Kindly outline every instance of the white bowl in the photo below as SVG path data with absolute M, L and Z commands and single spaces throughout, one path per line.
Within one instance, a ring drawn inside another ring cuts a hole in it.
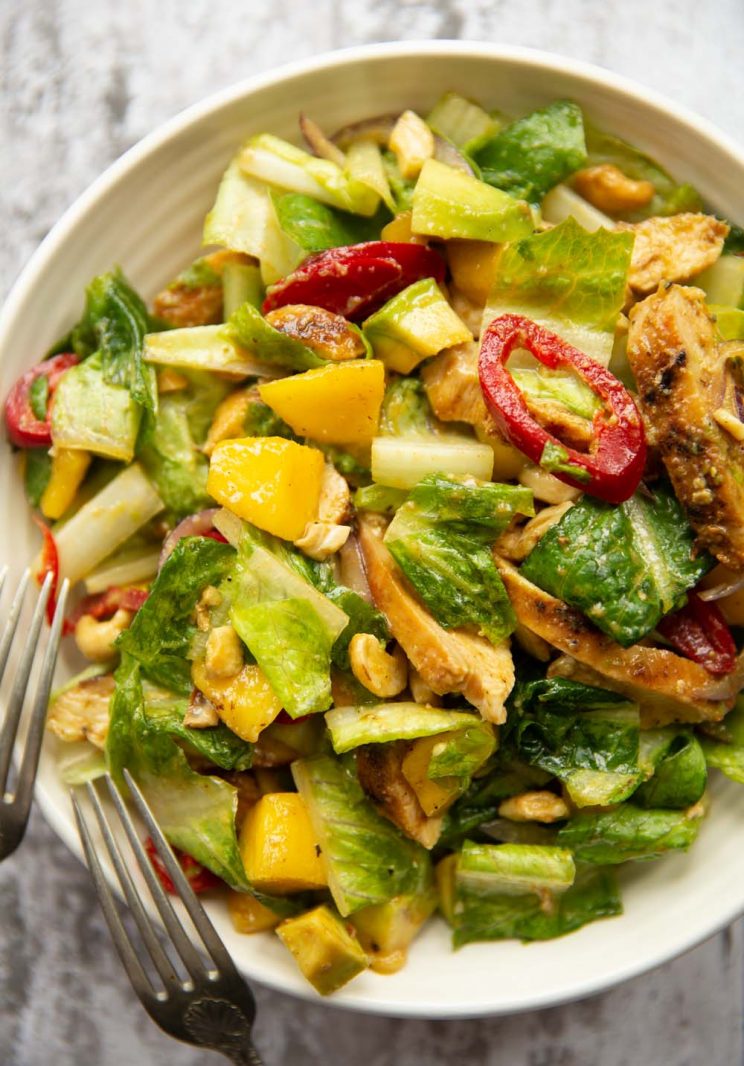
M 680 178 L 691 181 L 721 215 L 737 219 L 744 182 L 744 151 L 715 128 L 655 94 L 596 67 L 526 49 L 456 42 L 424 42 L 362 47 L 305 61 L 242 83 L 184 112 L 144 139 L 104 173 L 62 218 L 40 246 L 15 286 L 0 318 L 0 396 L 70 325 L 80 312 L 84 287 L 91 277 L 119 262 L 139 291 L 150 297 L 198 252 L 202 222 L 228 159 L 247 134 L 265 130 L 294 139 L 300 107 L 330 130 L 350 121 L 404 107 L 425 110 L 450 88 L 514 114 L 562 97 L 574 98 L 594 121 L 648 150 Z M 366 973 L 332 998 L 333 1005 L 383 1014 L 430 1017 L 479 1016 L 542 1007 L 597 992 L 678 955 L 732 920 L 744 910 L 743 789 L 719 778 L 712 783 L 713 810 L 691 852 L 636 866 L 623 875 L 624 916 L 595 923 L 563 939 L 526 946 L 516 942 L 471 945 L 453 954 L 445 925 L 434 921 L 412 948 L 408 965 L 394 977 Z M 250 937 L 234 934 L 224 909 L 215 904 L 213 917 L 243 973 L 266 985 L 305 997 L 315 996 L 276 937 L 269 934 Z M 0 505 L 6 517 L 0 528 L 0 555 L 17 573 L 36 549 L 38 538 L 29 518 L 16 465 L 7 450 L 0 465 Z M 68 797 L 55 772 L 53 740 L 47 739 L 36 794 L 46 818 L 72 851 L 81 855 Z

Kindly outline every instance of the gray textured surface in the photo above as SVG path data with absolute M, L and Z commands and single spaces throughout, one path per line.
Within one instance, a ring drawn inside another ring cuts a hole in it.
M 0 291 L 4 293 L 41 238 L 64 209 L 110 161 L 159 122 L 213 90 L 285 60 L 345 45 L 388 39 L 460 37 L 531 45 L 594 61 L 635 78 L 698 110 L 740 139 L 744 136 L 744 104 L 740 76 L 744 42 L 744 10 L 739 0 L 626 1 L 616 6 L 592 0 L 250 0 L 0 0 Z M 515 1018 L 467 1022 L 387 1021 L 307 1005 L 261 990 L 257 1041 L 269 1066 L 311 1063 L 326 1066 L 438 1066 L 464 1063 L 480 1066 L 637 1066 L 731 1066 L 742 1061 L 742 930 L 740 924 L 665 967 L 602 996 L 578 1004 Z M 5 1066 L 188 1066 L 220 1060 L 174 1044 L 154 1029 L 134 999 L 110 947 L 86 874 L 36 815 L 24 849 L 0 869 L 0 1065 Z

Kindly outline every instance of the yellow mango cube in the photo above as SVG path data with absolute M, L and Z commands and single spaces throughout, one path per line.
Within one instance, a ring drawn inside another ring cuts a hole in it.
M 476 305 L 486 305 L 496 272 L 501 246 L 489 241 L 463 240 L 449 240 L 447 244 L 447 257 L 451 272 L 454 286 Z
M 259 391 L 262 399 L 298 434 L 329 444 L 369 444 L 376 434 L 385 386 L 385 367 L 379 360 L 351 360 L 340 363 L 333 363 L 259 386 Z
M 228 912 L 235 930 L 242 934 L 252 934 L 272 929 L 280 922 L 280 917 L 248 893 L 229 891 L 227 902 Z
M 261 733 L 277 716 L 281 709 L 281 704 L 259 666 L 252 664 L 245 665 L 237 675 L 228 678 L 211 676 L 206 668 L 204 659 L 196 659 L 192 665 L 192 679 L 195 685 L 214 705 L 222 721 L 237 735 L 247 742 L 255 743 Z
M 218 442 L 212 453 L 206 490 L 220 504 L 257 527 L 284 539 L 293 541 L 301 537 L 306 525 L 317 519 L 325 459 L 319 450 L 277 437 L 246 437 Z
M 84 450 L 58 448 L 52 456 L 51 475 L 40 500 L 40 509 L 45 518 L 55 520 L 61 518 L 69 508 L 86 474 L 91 461 L 91 454 Z
M 444 777 L 436 780 L 428 778 L 428 769 L 435 748 L 444 741 L 441 735 L 420 738 L 413 741 L 401 764 L 402 773 L 415 792 L 422 808 L 427 816 L 432 817 L 441 813 L 457 799 L 461 792 L 460 780 L 456 777 Z
M 283 894 L 323 888 L 328 884 L 318 845 L 304 802 L 298 793 L 273 793 L 265 794 L 247 813 L 240 832 L 239 845 L 248 881 L 257 889 L 270 893 Z

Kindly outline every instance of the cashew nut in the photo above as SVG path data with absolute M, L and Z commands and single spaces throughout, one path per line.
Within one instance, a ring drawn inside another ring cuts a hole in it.
M 351 526 L 320 521 L 308 523 L 301 537 L 294 542 L 305 554 L 318 561 L 322 561 L 334 554 L 345 544 L 351 532 Z
M 340 524 L 346 522 L 350 517 L 352 513 L 350 488 L 346 480 L 336 469 L 332 463 L 326 462 L 322 476 L 318 515 L 318 520 L 322 522 Z
M 76 624 L 74 636 L 76 644 L 83 655 L 94 662 L 109 662 L 116 654 L 114 643 L 118 636 L 128 628 L 134 616 L 132 612 L 120 608 L 109 620 L 98 621 L 91 615 L 83 615 Z
M 598 209 L 611 215 L 639 209 L 647 205 L 653 198 L 655 191 L 654 185 L 648 181 L 631 179 L 613 164 L 605 163 L 578 171 L 573 178 L 573 186 L 581 196 Z
M 230 678 L 239 674 L 243 666 L 243 654 L 242 645 L 237 633 L 231 625 L 224 625 L 213 628 L 209 633 L 206 644 L 205 653 L 205 669 L 208 676 L 213 679 L 220 678 Z
M 502 801 L 498 809 L 499 816 L 517 822 L 527 822 L 534 821 L 546 823 L 550 823 L 567 818 L 570 812 L 565 800 L 551 791 L 528 791 L 518 795 L 510 797 Z
M 64 689 L 50 704 L 47 726 L 62 741 L 72 743 L 86 740 L 99 749 L 104 749 L 109 725 L 109 704 L 115 688 L 113 676 L 109 674 L 86 679 L 71 688 Z
M 220 720 L 216 707 L 201 691 L 195 688 L 193 692 L 186 712 L 183 721 L 184 726 L 197 729 L 213 727 L 219 724 Z
M 391 655 L 385 649 L 384 645 L 373 635 L 359 632 L 351 640 L 349 646 L 349 655 L 352 672 L 359 682 L 367 689 L 375 695 L 382 698 L 389 698 L 400 694 L 407 685 L 407 659 L 401 648 L 397 646 Z

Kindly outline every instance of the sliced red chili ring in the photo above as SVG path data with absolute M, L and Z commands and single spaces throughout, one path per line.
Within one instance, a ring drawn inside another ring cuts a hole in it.
M 658 625 L 657 629 L 674 648 L 686 657 L 702 665 L 713 674 L 730 674 L 736 667 L 737 650 L 732 634 L 718 606 L 713 602 L 703 601 L 696 593 L 690 592 L 686 606 L 678 611 L 666 616 Z
M 5 402 L 5 417 L 8 435 L 12 443 L 18 447 L 27 448 L 48 447 L 52 444 L 50 418 L 50 405 L 56 388 L 62 374 L 79 361 L 75 353 L 63 353 L 46 360 L 26 372 L 15 382 Z M 45 419 L 40 419 L 34 411 L 36 397 L 31 395 L 34 383 L 42 377 L 46 378 L 48 388 L 47 392 L 46 415 Z
M 533 462 L 548 470 L 562 481 L 612 503 L 621 503 L 634 494 L 643 474 L 646 457 L 646 440 L 641 416 L 629 392 L 608 370 L 549 330 L 520 315 L 505 314 L 491 321 L 482 338 L 479 361 L 480 384 L 489 411 L 503 436 Z M 590 387 L 603 403 L 592 419 L 594 435 L 589 453 L 583 453 L 565 445 L 538 423 L 530 413 L 521 392 L 505 366 L 509 357 L 516 348 L 525 348 L 548 369 L 567 367 L 575 371 Z
M 440 282 L 445 279 L 445 262 L 437 252 L 423 245 L 401 242 L 375 241 L 331 249 L 312 255 L 303 261 L 295 271 L 269 288 L 262 309 L 264 313 L 289 304 L 306 304 L 319 307 L 355 320 L 366 318 L 399 292 L 421 278 L 431 277 Z

